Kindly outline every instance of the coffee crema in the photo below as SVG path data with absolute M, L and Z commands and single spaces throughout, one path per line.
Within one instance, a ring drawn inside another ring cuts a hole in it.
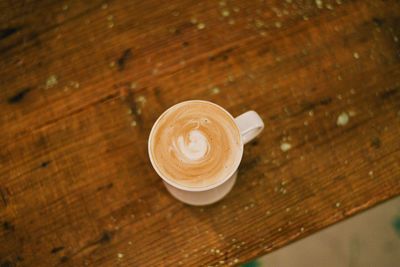
M 150 138 L 149 151 L 155 169 L 164 177 L 181 185 L 189 187 L 205 187 L 217 183 L 233 173 L 237 168 L 240 162 L 242 155 L 242 146 L 240 132 L 233 119 L 224 109 L 210 102 L 197 100 L 180 103 L 176 105 L 164 112 L 153 127 Z

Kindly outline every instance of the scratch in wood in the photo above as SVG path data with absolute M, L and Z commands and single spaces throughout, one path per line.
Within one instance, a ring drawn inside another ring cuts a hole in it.
M 2 29 L 0 31 L 0 40 L 4 39 L 14 34 L 22 28 L 23 27 L 12 27 L 8 28 Z
M 257 139 L 253 141 L 248 144 L 252 147 L 259 145 L 257 144 L 259 144 L 259 140 Z
M 251 169 L 252 169 L 258 165 L 261 160 L 262 159 L 258 156 L 256 157 L 254 157 L 249 160 L 246 161 L 242 163 L 241 168 L 238 170 L 241 172 L 245 172 Z
M 124 50 L 120 58 L 117 59 L 117 64 L 119 72 L 120 71 L 124 70 L 127 60 L 131 58 L 132 54 L 131 49 L 128 49 Z
M 301 107 L 302 105 L 300 113 L 307 111 L 313 110 L 317 105 L 316 103 L 307 101 L 305 101 L 301 103 Z
M 339 175 L 335 177 L 334 176 L 334 180 L 339 180 L 337 181 L 344 180 L 346 177 L 344 175 Z
M 223 60 L 227 60 L 229 58 L 229 54 L 233 52 L 236 48 L 235 47 L 231 47 L 231 48 L 226 49 L 214 55 L 209 57 L 209 61 Z
M 72 254 L 68 256 L 64 256 L 60 258 L 60 264 L 64 263 L 65 262 L 86 250 L 98 244 L 107 244 L 111 241 L 113 237 L 113 233 L 109 231 L 106 230 L 105 229 L 99 239 L 90 242 L 80 248 Z
M 314 102 L 307 101 L 303 101 L 300 105 L 300 110 L 291 113 L 292 116 L 296 116 L 301 114 L 304 112 L 311 111 L 318 107 L 318 106 L 322 106 L 329 105 L 334 100 L 330 97 L 325 97 L 321 99 Z
M 320 105 L 327 105 L 331 103 L 332 102 L 332 98 L 330 97 L 324 97 L 326 98 L 322 98 L 319 102 Z
M 108 184 L 101 186 L 100 185 L 97 189 L 97 191 L 105 190 L 103 189 L 108 189 L 112 188 L 114 184 L 112 183 L 108 183 Z
M 182 32 L 186 30 L 191 28 L 193 25 L 192 23 L 188 22 L 185 22 L 181 23 L 175 27 L 170 28 L 170 32 L 176 35 L 178 35 L 182 34 Z
M 52 161 L 44 161 L 46 162 L 42 162 L 41 165 L 42 168 L 46 168 L 51 162 Z
M 113 237 L 113 233 L 109 231 L 105 231 L 107 230 L 103 231 L 102 235 L 101 236 L 98 240 L 93 242 L 89 244 L 90 246 L 93 245 L 100 243 L 101 244 L 109 243 L 112 239 Z
M 380 93 L 380 98 L 383 100 L 385 100 L 392 97 L 396 94 L 397 94 L 400 88 L 400 87 L 392 87 L 394 88 L 389 88 Z
M 4 221 L 3 224 L 3 228 L 7 231 L 13 231 L 15 230 L 15 226 L 11 223 L 8 221 Z
M 65 248 L 62 246 L 58 246 L 60 247 L 54 247 L 50 252 L 53 254 L 55 254 L 59 252 Z
M 19 92 L 12 96 L 8 98 L 7 102 L 10 104 L 15 104 L 19 102 L 24 98 L 26 94 L 30 92 L 32 89 L 31 87 L 28 87 L 21 89 Z
M 68 261 L 69 259 L 69 257 L 67 256 L 62 256 L 60 259 L 60 263 L 64 263 Z
M 38 37 L 38 33 L 34 32 L 31 32 L 24 36 L 20 39 L 0 49 L 0 54 L 3 54 L 14 48 L 27 43 L 30 42 L 32 42 L 34 46 L 35 45 L 39 46 L 41 43 Z
M 381 144 L 381 141 L 379 137 L 373 137 L 371 140 L 371 146 L 377 149 L 380 148 Z
M 384 19 L 376 17 L 373 17 L 372 20 L 375 25 L 379 27 L 382 27 L 384 23 Z
M 0 193 L 1 199 L 5 207 L 7 207 L 8 203 L 8 196 L 6 188 L 0 187 Z
M 155 87 L 154 90 L 154 94 L 157 101 L 162 107 L 165 107 L 165 103 L 162 96 L 161 88 L 159 87 Z

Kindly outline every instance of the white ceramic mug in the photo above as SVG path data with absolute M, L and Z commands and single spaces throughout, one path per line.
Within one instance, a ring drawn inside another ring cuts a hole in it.
M 154 130 L 159 120 L 159 118 L 154 124 L 149 136 L 148 147 L 150 160 L 157 173 L 162 179 L 168 191 L 177 199 L 187 204 L 194 205 L 206 205 L 214 203 L 220 200 L 229 193 L 235 183 L 237 175 L 237 169 L 233 170 L 232 174 L 219 180 L 219 182 L 210 186 L 198 188 L 187 187 L 169 179 L 162 175 L 158 170 L 152 157 L 152 153 L 150 153 L 150 149 Z M 243 155 L 243 146 L 260 134 L 264 127 L 264 124 L 260 116 L 254 111 L 248 111 L 235 118 L 221 106 L 211 103 L 225 112 L 235 121 L 235 125 L 238 127 L 241 137 L 240 155 Z M 164 112 L 168 112 L 169 109 Z

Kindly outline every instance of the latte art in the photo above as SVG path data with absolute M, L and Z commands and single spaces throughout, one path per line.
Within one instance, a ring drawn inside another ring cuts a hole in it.
M 180 159 L 184 160 L 189 163 L 191 162 L 200 160 L 204 158 L 210 148 L 209 143 L 207 139 L 201 131 L 197 130 L 189 131 L 189 137 L 179 136 L 176 141 L 173 142 L 173 150 L 178 154 Z
M 201 101 L 188 101 L 179 104 L 166 111 L 160 118 L 152 130 L 150 148 L 149 152 L 153 159 L 153 164 L 160 174 L 175 182 L 185 186 L 194 187 L 201 187 L 210 185 L 215 183 L 231 174 L 237 167 L 241 159 L 242 153 L 242 145 L 239 131 L 232 117 L 225 111 L 221 108 L 209 102 Z

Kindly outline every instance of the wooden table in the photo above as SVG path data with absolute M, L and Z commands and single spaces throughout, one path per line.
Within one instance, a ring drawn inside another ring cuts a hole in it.
M 184 0 L 168 1 L 1 1 L 0 6 L 0 223 L 0 266 L 224 266 L 236 265 L 265 254 L 400 194 L 400 3 L 396 1 L 188 1 Z M 219 104 L 235 115 L 254 108 L 263 117 L 266 127 L 259 139 L 246 147 L 236 186 L 222 202 L 206 207 L 193 207 L 182 204 L 171 197 L 150 165 L 147 153 L 147 138 L 153 122 L 169 106 L 188 99 L 205 99 Z

